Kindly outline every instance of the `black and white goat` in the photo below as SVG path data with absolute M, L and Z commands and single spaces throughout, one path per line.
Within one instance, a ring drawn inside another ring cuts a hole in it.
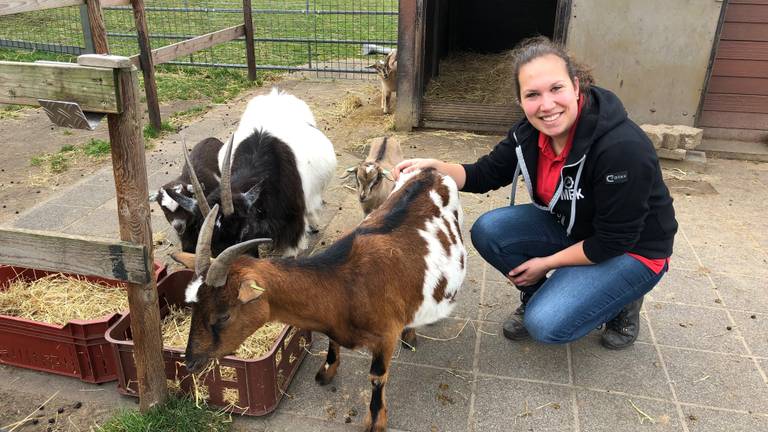
M 345 178 L 354 172 L 358 197 L 365 216 L 381 205 L 393 190 L 395 182 L 391 174 L 393 167 L 404 159 L 399 141 L 396 137 L 381 137 L 373 139 L 369 152 L 365 160 L 361 162 L 355 167 L 351 167 L 346 170 Z
M 220 179 L 220 171 L 218 161 L 218 153 L 223 147 L 223 142 L 216 138 L 210 137 L 199 142 L 194 146 L 189 154 L 182 138 L 182 144 L 185 162 L 180 176 L 160 187 L 157 192 L 151 195 L 150 199 L 158 203 L 170 225 L 174 228 L 181 242 L 182 250 L 186 252 L 194 252 L 202 217 L 195 197 L 193 183 L 189 168 L 192 167 L 204 194 L 209 193 L 218 187 Z
M 240 254 L 267 239 L 252 240 L 229 248 L 212 261 L 209 247 L 218 209 L 214 207 L 202 227 L 196 254 L 176 253 L 174 259 L 195 270 L 197 275 L 185 290 L 186 301 L 192 304 L 192 321 L 185 357 L 186 368 L 192 372 L 200 371 L 210 360 L 232 353 L 251 334 L 269 321 L 277 321 L 329 335 L 329 347 L 326 360 L 315 376 L 316 381 L 324 385 L 330 383 L 337 373 L 340 360 L 340 345 L 348 348 L 365 347 L 372 353 L 370 376 L 372 394 L 366 429 L 378 432 L 386 431 L 387 409 L 384 392 L 392 355 L 402 334 L 415 327 L 435 322 L 449 315 L 455 304 L 455 297 L 465 279 L 467 254 L 461 235 L 462 213 L 456 184 L 453 180 L 430 169 L 401 175 L 393 192 L 381 207 L 371 213 L 358 227 L 325 250 L 312 256 L 293 259 L 257 259 Z
M 286 256 L 295 256 L 308 245 L 307 233 L 317 227 L 319 212 L 322 207 L 322 195 L 330 182 L 336 167 L 336 158 L 332 143 L 316 126 L 314 117 L 306 103 L 292 95 L 274 89 L 270 94 L 257 96 L 250 101 L 230 142 L 220 150 L 218 157 L 222 175 L 220 185 L 204 198 L 198 196 L 198 201 L 205 206 L 221 204 L 222 211 L 213 234 L 212 250 L 215 256 L 229 246 L 251 239 L 262 237 L 272 237 L 274 249 Z

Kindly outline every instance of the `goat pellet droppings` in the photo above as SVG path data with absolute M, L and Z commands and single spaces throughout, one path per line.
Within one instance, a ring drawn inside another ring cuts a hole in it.
M 752 319 L 756 319 L 756 314 L 755 316 L 754 314 L 749 317 Z
M 731 332 L 732 328 L 731 326 L 727 326 L 726 328 L 729 332 L 730 330 Z
M 73 406 L 74 409 L 80 409 L 82 406 L 82 402 L 78 401 L 79 402 L 76 402 Z
M 345 419 L 345 423 L 347 423 L 348 424 L 352 422 L 352 419 L 350 417 L 346 417 Z
M 49 424 L 54 424 L 56 422 L 55 418 L 49 418 L 48 421 Z
M 32 419 L 31 422 L 32 425 L 37 425 L 39 422 L 39 420 L 37 419 Z
M 61 407 L 59 408 L 58 408 L 57 412 L 60 414 L 64 412 L 66 410 L 62 407 Z

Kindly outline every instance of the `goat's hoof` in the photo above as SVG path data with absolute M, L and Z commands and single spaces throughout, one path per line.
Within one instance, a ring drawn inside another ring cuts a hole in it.
M 415 329 L 404 329 L 401 334 L 401 344 L 403 348 L 408 349 L 414 351 L 417 345 L 417 337 Z
M 315 381 L 320 385 L 323 386 L 327 385 L 331 383 L 334 377 L 335 376 L 330 376 L 323 370 L 319 371 L 318 371 L 315 377 Z

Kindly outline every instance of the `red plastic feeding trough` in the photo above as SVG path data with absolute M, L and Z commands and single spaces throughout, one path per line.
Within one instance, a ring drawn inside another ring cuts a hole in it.
M 221 359 L 219 367 L 214 368 L 197 386 L 204 387 L 208 404 L 227 408 L 236 413 L 255 416 L 267 415 L 276 408 L 307 352 L 305 348 L 311 343 L 311 332 L 289 326 L 285 326 L 268 353 L 259 359 L 244 359 L 228 356 Z M 130 326 L 130 314 L 126 314 L 107 331 L 106 338 L 112 345 L 118 365 L 118 392 L 138 397 L 138 384 Z M 182 270 L 169 275 L 157 285 L 161 308 L 161 318 L 168 314 L 168 305 L 184 306 L 184 290 L 195 273 L 190 270 Z M 166 376 L 170 384 L 178 387 L 180 391 L 189 394 L 193 392 L 193 381 L 183 364 L 183 350 L 165 347 L 163 351 Z
M 117 371 L 114 355 L 110 346 L 104 337 L 106 330 L 122 316 L 119 312 L 101 317 L 95 317 L 91 320 L 73 320 L 63 325 L 44 323 L 0 314 L 0 363 L 10 365 L 79 378 L 85 382 L 98 383 L 112 381 L 117 378 Z M 33 281 L 58 272 L 38 270 L 20 267 L 0 265 L 0 290 L 4 290 L 13 282 L 18 280 Z M 98 277 L 85 276 L 86 280 L 116 287 L 123 287 L 122 282 Z M 164 277 L 166 272 L 165 266 L 155 262 L 154 266 L 156 279 Z

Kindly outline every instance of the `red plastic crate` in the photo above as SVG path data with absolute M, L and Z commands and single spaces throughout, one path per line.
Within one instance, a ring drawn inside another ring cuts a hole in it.
M 117 378 L 117 370 L 113 351 L 104 337 L 105 331 L 121 317 L 120 312 L 88 320 L 73 320 L 66 324 L 60 325 L 34 321 L 6 315 L 0 315 L 0 364 L 10 365 L 79 378 L 85 382 L 98 383 L 112 381 Z M 13 282 L 17 280 L 32 281 L 58 272 L 38 270 L 12 266 L 0 265 L 0 290 L 4 290 Z M 87 280 L 117 287 L 123 286 L 121 282 L 104 278 L 87 276 Z M 166 273 L 165 266 L 155 262 L 155 278 L 163 278 Z
M 311 332 L 286 325 L 268 354 L 258 359 L 243 359 L 232 356 L 226 356 L 220 360 L 220 366 L 213 369 L 199 385 L 207 386 L 209 396 L 208 403 L 220 407 L 228 407 L 233 412 L 246 415 L 257 416 L 265 415 L 273 411 L 278 405 L 291 380 L 297 371 L 307 352 L 305 347 L 311 344 Z M 130 313 L 118 320 L 107 332 L 106 338 L 112 345 L 118 365 L 118 391 L 124 395 L 138 396 L 138 386 L 136 369 L 133 355 L 134 349 L 130 327 Z M 158 284 L 162 319 L 168 312 L 168 305 L 184 306 L 184 291 L 189 282 L 195 276 L 192 270 L 182 270 L 170 274 Z M 166 376 L 169 382 L 177 382 L 182 393 L 192 394 L 193 385 L 192 380 L 183 364 L 183 350 L 166 347 L 163 350 Z M 234 395 L 236 390 L 236 402 L 232 400 L 225 400 L 225 394 Z M 224 368 L 231 368 L 226 375 L 232 378 L 221 377 Z

